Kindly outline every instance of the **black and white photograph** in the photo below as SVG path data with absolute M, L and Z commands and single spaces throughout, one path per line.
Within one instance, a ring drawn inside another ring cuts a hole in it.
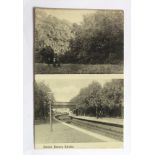
M 87 75 L 83 76 L 79 75 L 74 76 L 70 75 L 48 75 L 41 74 L 35 75 L 34 88 L 34 135 L 35 149 L 57 149 L 80 148 L 123 148 L 124 111 L 124 81 L 122 76 L 117 76 L 93 75 L 91 76 Z
M 34 70 L 35 74 L 123 74 L 124 66 L 124 10 L 111 10 L 106 9 L 102 10 L 81 9 L 64 9 L 42 8 L 34 8 L 33 13 L 34 11 Z
M 67 9 L 33 8 L 34 18 L 34 102 L 34 143 L 35 149 L 61 149 L 84 148 L 123 148 L 124 136 L 124 78 L 123 74 L 124 62 L 124 10 L 110 10 L 106 9 L 102 10 L 76 9 Z

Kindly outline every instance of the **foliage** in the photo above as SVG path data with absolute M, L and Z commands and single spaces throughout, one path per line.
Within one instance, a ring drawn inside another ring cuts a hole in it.
M 70 44 L 71 48 L 71 52 L 65 53 L 70 56 L 69 62 L 71 60 L 73 61 L 71 62 L 86 63 L 96 64 L 101 63 L 122 63 L 123 61 L 123 30 L 124 32 L 123 25 L 123 11 L 122 11 L 103 10 L 105 11 L 98 11 L 94 14 L 84 16 L 83 21 L 81 25 L 73 24 L 72 28 L 74 32 L 75 36 L 71 41 Z
M 123 107 L 123 80 L 119 79 L 115 80 L 111 80 L 113 81 L 107 83 L 102 87 L 98 82 L 94 82 L 87 87 L 82 89 L 81 90 L 79 94 L 70 101 L 76 103 L 76 109 L 74 112 L 75 114 L 80 115 L 86 115 L 99 117 L 108 116 L 117 116 L 122 117 L 123 115 L 122 111 Z
M 54 52 L 53 49 L 49 46 L 45 47 L 47 48 L 42 48 L 39 53 L 40 59 L 40 61 L 44 63 L 51 64 L 53 61 L 54 56 Z
M 124 15 L 123 11 L 119 10 L 108 10 L 96 11 L 96 13 L 86 15 L 83 17 L 83 21 L 79 24 L 75 23 L 72 24 L 65 20 L 61 20 L 53 16 L 49 15 L 42 11 L 36 9 L 35 24 L 35 52 L 36 60 L 37 62 L 37 57 L 40 50 L 46 46 L 50 46 L 54 52 L 59 54 L 60 60 L 63 63 L 69 63 L 92 64 L 123 64 L 123 59 L 124 29 Z
M 71 26 L 69 22 L 64 20 L 57 19 L 56 17 L 49 15 L 48 15 L 44 12 L 40 10 L 35 10 L 35 44 L 34 49 L 36 57 L 38 56 L 40 50 L 47 47 L 48 46 L 50 46 L 55 53 L 60 54 L 60 53 L 62 54 L 67 51 L 69 50 L 70 46 L 69 47 L 70 41 L 70 40 L 72 37 Z
M 123 102 L 124 104 L 123 99 L 123 80 L 119 79 L 116 80 L 111 80 L 113 81 L 108 83 L 103 87 L 101 95 L 102 94 L 101 98 L 102 102 L 102 104 L 101 102 L 103 108 L 108 108 L 108 112 L 105 111 L 105 114 L 108 114 L 112 116 L 120 116 L 124 114 L 122 112 Z
M 42 82 L 39 83 L 35 82 L 34 89 L 34 111 L 35 119 L 46 119 L 48 117 L 49 109 L 49 103 L 52 102 L 52 103 L 54 102 L 54 98 L 53 94 L 49 93 L 51 94 L 48 93 L 52 91 Z

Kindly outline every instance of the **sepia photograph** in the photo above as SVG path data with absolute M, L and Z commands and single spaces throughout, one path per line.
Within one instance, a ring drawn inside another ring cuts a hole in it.
M 124 66 L 124 10 L 96 10 L 64 9 L 36 8 L 34 8 L 34 70 L 35 74 L 123 74 Z
M 35 149 L 59 149 L 82 148 L 123 148 L 123 137 L 124 122 L 123 124 L 124 116 L 124 84 L 123 75 L 89 75 L 66 75 L 60 76 L 62 75 L 37 74 L 39 75 L 35 75 L 34 84 L 34 141 Z

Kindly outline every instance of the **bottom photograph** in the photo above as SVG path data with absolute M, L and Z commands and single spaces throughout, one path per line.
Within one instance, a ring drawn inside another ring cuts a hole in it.
M 79 75 L 53 75 L 37 74 L 34 78 L 34 145 L 35 149 L 63 149 L 86 148 L 123 148 L 123 144 L 124 112 L 124 84 L 123 75 L 89 75 L 85 74 Z

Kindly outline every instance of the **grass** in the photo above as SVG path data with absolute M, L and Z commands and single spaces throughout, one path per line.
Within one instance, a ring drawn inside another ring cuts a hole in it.
M 123 74 L 123 64 L 116 65 L 116 64 L 84 64 L 61 64 L 61 67 L 56 67 L 56 68 L 51 64 L 49 67 L 47 64 L 39 63 L 35 63 L 34 70 L 35 70 L 35 74 Z

